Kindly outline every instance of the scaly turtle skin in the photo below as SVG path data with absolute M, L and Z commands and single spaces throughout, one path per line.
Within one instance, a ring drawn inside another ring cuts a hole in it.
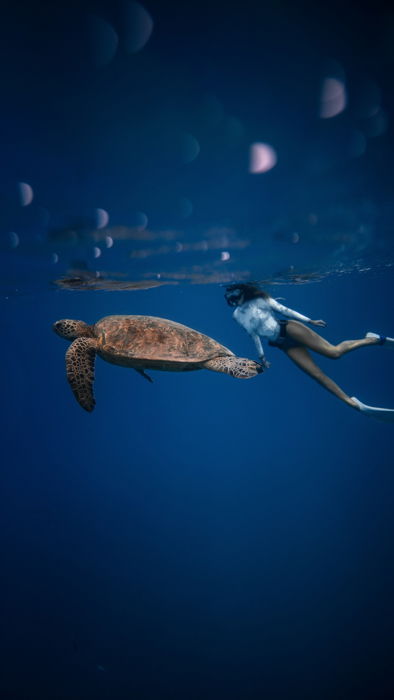
M 66 319 L 58 321 L 52 327 L 58 335 L 73 341 L 66 353 L 66 368 L 68 381 L 79 404 L 87 411 L 92 411 L 95 404 L 93 392 L 95 354 L 110 363 L 135 369 L 148 380 L 152 381 L 144 370 L 151 369 L 170 371 L 187 371 L 203 369 L 226 373 L 237 378 L 249 378 L 255 376 L 262 371 L 262 366 L 251 360 L 235 356 L 230 350 L 213 339 L 191 328 L 170 320 L 150 316 L 120 315 L 104 317 L 92 326 L 80 321 Z

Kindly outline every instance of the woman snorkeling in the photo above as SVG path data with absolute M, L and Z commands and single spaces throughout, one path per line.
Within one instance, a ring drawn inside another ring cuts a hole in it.
M 394 339 L 368 332 L 364 338 L 356 340 L 346 340 L 336 345 L 332 345 L 305 324 L 321 327 L 328 325 L 322 320 L 313 320 L 281 304 L 255 284 L 233 284 L 227 287 L 225 295 L 228 304 L 236 309 L 233 314 L 234 319 L 244 328 L 254 341 L 260 361 L 264 369 L 269 368 L 270 364 L 266 359 L 260 338 L 266 338 L 269 345 L 280 348 L 300 368 L 338 398 L 353 408 L 384 421 L 394 422 L 394 409 L 384 409 L 365 405 L 355 397 L 350 397 L 316 365 L 309 352 L 311 350 L 332 359 L 336 359 L 349 352 L 370 345 L 385 345 L 394 347 Z M 277 313 L 292 320 L 277 320 Z

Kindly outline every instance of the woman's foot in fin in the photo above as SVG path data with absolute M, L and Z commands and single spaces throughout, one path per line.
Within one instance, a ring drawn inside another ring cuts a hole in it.
M 367 332 L 365 336 L 367 338 L 373 338 L 377 340 L 377 344 L 382 345 L 384 345 L 394 347 L 394 338 L 388 337 L 372 332 Z
M 355 397 L 351 398 L 355 402 L 357 410 L 358 410 L 366 415 L 373 417 L 381 421 L 393 423 L 394 421 L 394 409 L 388 409 L 376 407 L 369 406 L 364 404 Z

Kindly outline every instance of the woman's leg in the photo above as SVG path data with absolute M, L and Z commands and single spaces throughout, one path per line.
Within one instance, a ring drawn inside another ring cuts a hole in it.
M 326 389 L 353 408 L 359 409 L 357 402 L 346 394 L 340 387 L 327 376 L 323 372 L 315 363 L 312 359 L 306 348 L 301 346 L 290 348 L 285 351 L 289 358 L 306 373 L 322 385 Z
M 287 324 L 286 330 L 289 337 L 297 341 L 308 348 L 325 356 L 333 359 L 337 359 L 346 353 L 364 346 L 379 344 L 379 338 L 366 337 L 358 340 L 348 340 L 344 341 L 334 346 L 323 338 L 317 333 L 298 321 L 290 320 Z

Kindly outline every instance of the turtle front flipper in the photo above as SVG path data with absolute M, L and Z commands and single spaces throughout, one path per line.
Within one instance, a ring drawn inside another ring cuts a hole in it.
M 78 402 L 86 411 L 91 412 L 95 405 L 95 401 L 93 393 L 94 369 L 96 350 L 96 340 L 90 338 L 82 337 L 76 339 L 71 345 L 66 353 L 66 366 L 67 378 L 74 394 Z
M 258 363 L 252 360 L 247 359 L 234 356 L 223 356 L 208 360 L 202 364 L 203 368 L 218 372 L 222 372 L 237 378 L 247 379 L 255 376 L 263 371 L 263 367 Z

